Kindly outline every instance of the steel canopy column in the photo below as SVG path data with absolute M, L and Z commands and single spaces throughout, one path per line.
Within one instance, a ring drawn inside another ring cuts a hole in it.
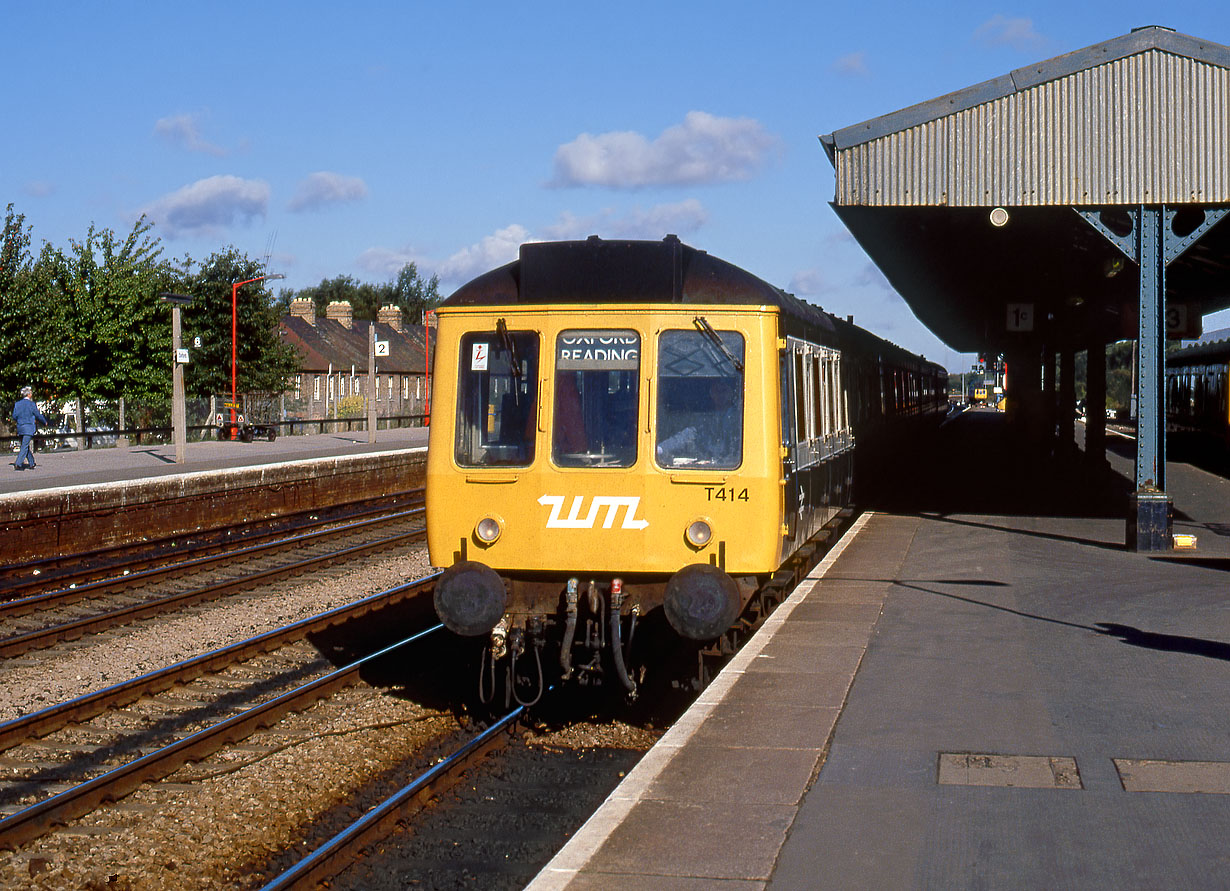
M 1137 491 L 1165 491 L 1165 416 L 1164 365 L 1165 343 L 1165 265 L 1162 261 L 1161 211 L 1157 208 L 1140 207 L 1138 220 L 1139 296 L 1138 341 L 1139 347 L 1138 420 L 1135 478 Z
M 1045 398 L 1041 386 L 1041 351 L 1035 343 L 1019 347 L 1010 347 L 1005 354 L 1008 371 L 1006 383 L 1007 417 L 1008 423 L 1016 429 L 1021 437 L 1030 441 L 1032 448 L 1049 446 L 1049 441 L 1043 420 Z
M 1230 213 L 1230 207 L 1202 208 L 1203 221 L 1185 235 L 1178 235 L 1173 228 L 1177 210 L 1163 206 L 1140 206 L 1128 211 L 1133 224 L 1131 233 L 1122 234 L 1111 229 L 1096 210 L 1074 208 L 1090 225 L 1139 266 L 1139 289 L 1138 339 L 1139 346 L 1138 425 L 1136 464 L 1136 488 L 1129 511 L 1126 540 L 1128 548 L 1140 551 L 1167 550 L 1172 548 L 1169 501 L 1165 493 L 1166 474 L 1164 365 L 1166 304 L 1165 268 Z
M 1055 351 L 1049 342 L 1043 344 L 1041 355 L 1041 379 L 1042 401 L 1041 408 L 1042 416 L 1040 420 L 1046 436 L 1046 444 L 1049 450 L 1054 451 L 1054 434 L 1056 422 L 1056 380 Z
M 1137 442 L 1135 470 L 1136 489 L 1131 498 L 1127 523 L 1126 545 L 1130 550 L 1143 551 L 1169 550 L 1172 546 L 1170 509 L 1171 503 L 1165 492 L 1166 475 L 1164 358 L 1165 354 L 1165 262 L 1163 250 L 1162 208 L 1140 206 L 1137 212 L 1136 226 L 1139 273 L 1139 303 L 1138 326 L 1139 360 Z
M 1105 412 L 1106 400 L 1106 357 L 1105 346 L 1096 334 L 1089 341 L 1087 347 L 1085 449 L 1087 460 L 1098 465 L 1105 464 L 1106 418 Z
M 1075 354 L 1071 346 L 1065 345 L 1061 348 L 1059 356 L 1058 430 L 1057 454 L 1070 455 L 1075 449 Z

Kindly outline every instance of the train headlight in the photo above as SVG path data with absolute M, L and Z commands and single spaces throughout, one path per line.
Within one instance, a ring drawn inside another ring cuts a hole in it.
M 499 519 L 489 516 L 482 519 L 476 524 L 475 531 L 475 536 L 478 541 L 484 545 L 491 545 L 500 537 L 502 530 L 502 524 Z
M 693 548 L 702 549 L 708 545 L 712 538 L 712 530 L 709 524 L 706 520 L 700 519 L 691 523 L 687 528 L 685 532 L 685 537 L 687 541 Z

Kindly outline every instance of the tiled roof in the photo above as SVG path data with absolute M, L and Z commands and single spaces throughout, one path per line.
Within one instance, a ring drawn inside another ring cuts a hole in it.
M 367 373 L 369 328 L 375 323 L 377 340 L 389 342 L 389 356 L 377 356 L 376 363 L 379 374 L 423 374 L 425 370 L 425 331 L 423 326 L 413 325 L 398 333 L 391 325 L 355 320 L 349 329 L 336 320 L 318 317 L 314 325 L 302 318 L 286 314 L 280 321 L 280 334 L 283 342 L 296 348 L 302 358 L 302 371 L 326 373 L 331 365 L 334 373 L 353 366 L 358 372 Z

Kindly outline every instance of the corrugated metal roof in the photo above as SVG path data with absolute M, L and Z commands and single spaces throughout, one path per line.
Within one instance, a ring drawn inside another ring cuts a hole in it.
M 831 134 L 822 138 L 837 171 L 836 204 L 864 206 L 1032 206 L 1053 205 L 1220 204 L 1230 202 L 1230 47 L 1150 27 Z

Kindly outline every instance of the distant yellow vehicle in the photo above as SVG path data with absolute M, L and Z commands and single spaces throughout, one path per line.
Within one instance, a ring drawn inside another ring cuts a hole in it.
M 975 403 L 985 403 L 988 396 L 988 391 L 984 388 L 974 388 L 974 399 Z
M 855 439 L 872 444 L 898 422 L 941 418 L 947 407 L 944 370 L 776 289 L 745 271 L 669 238 L 661 242 L 589 241 L 523 244 L 519 260 L 465 285 L 439 308 L 427 482 L 428 544 L 433 565 L 448 567 L 436 585 L 435 607 L 445 625 L 460 635 L 489 638 L 482 654 L 482 696 L 494 695 L 497 662 L 503 661 L 507 696 L 523 701 L 537 697 L 546 664 L 591 685 L 613 676 L 629 694 L 637 690 L 637 656 L 628 643 L 640 620 L 640 642 L 664 615 L 667 647 L 716 638 L 728 630 L 760 587 L 850 501 Z

